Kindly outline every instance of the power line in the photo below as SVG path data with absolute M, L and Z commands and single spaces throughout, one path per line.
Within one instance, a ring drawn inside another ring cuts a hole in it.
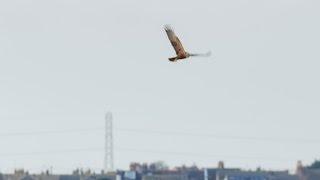
M 119 151 L 129 152 L 140 153 L 144 153 L 157 154 L 174 156 L 175 158 L 180 157 L 190 157 L 201 158 L 210 159 L 215 158 L 213 159 L 220 158 L 218 159 L 224 158 L 247 159 L 254 159 L 278 161 L 283 162 L 284 160 L 286 161 L 291 160 L 295 161 L 297 159 L 293 159 L 284 157 L 277 157 L 255 156 L 237 156 L 221 154 L 213 154 L 188 152 L 178 151 L 163 151 L 148 149 L 139 149 L 123 147 L 117 147 L 116 150 Z M 29 156 L 37 156 L 47 154 L 65 154 L 69 153 L 86 152 L 103 152 L 104 148 L 102 147 L 91 147 L 89 148 L 80 148 L 68 149 L 64 149 L 49 151 L 37 151 L 33 152 L 15 153 L 1 153 L 0 156 L 5 158 L 8 157 Z
M 55 130 L 48 130 L 42 131 L 44 130 L 38 131 L 32 131 L 16 132 L 12 132 L 0 133 L 0 137 L 13 136 L 22 136 L 39 135 L 43 135 L 56 134 L 73 133 L 82 133 L 86 132 L 101 131 L 104 129 L 102 128 L 87 128 L 85 129 L 73 129 Z
M 1 153 L 0 156 L 3 157 L 4 157 L 27 156 L 41 155 L 46 154 L 58 154 L 63 153 L 61 154 L 68 153 L 81 152 L 85 152 L 102 151 L 103 149 L 104 148 L 96 147 L 92 147 L 90 148 L 85 148 L 67 149 L 63 149 L 51 151 L 37 151 L 33 152 L 15 153 Z
M 191 157 L 210 158 L 219 158 L 224 157 L 242 159 L 263 159 L 268 160 L 272 159 L 274 160 L 283 162 L 285 160 L 292 160 L 291 158 L 277 157 L 273 157 L 255 156 L 236 156 L 220 154 L 216 154 L 198 153 L 191 152 L 173 151 L 163 151 L 148 149 L 143 149 L 125 148 L 117 148 L 118 151 L 122 151 L 135 152 L 144 153 L 159 154 L 172 155 L 176 157 L 176 156 Z
M 294 138 L 295 139 L 291 138 L 271 137 L 258 137 L 242 136 L 238 136 L 222 135 L 210 133 L 192 133 L 188 132 L 170 131 L 159 131 L 155 130 L 135 129 L 120 129 L 117 131 L 136 133 L 140 133 L 144 134 L 146 133 L 151 134 L 168 135 L 187 136 L 200 137 L 215 138 L 224 139 L 241 140 L 258 141 L 262 141 L 281 142 L 292 142 L 296 143 L 300 142 L 307 143 L 320 143 L 320 139 Z
M 281 143 L 320 143 L 320 139 L 302 138 L 293 138 L 271 137 L 262 137 L 242 136 L 238 136 L 224 135 L 209 133 L 195 133 L 176 131 L 161 131 L 157 130 L 135 129 L 131 129 L 117 128 L 115 132 L 143 134 L 155 135 L 159 135 L 164 136 L 162 135 L 173 136 L 182 136 L 203 137 L 208 138 L 225 139 L 234 140 L 257 141 L 265 141 Z M 14 132 L 0 133 L 0 137 L 23 136 L 44 135 L 59 134 L 76 133 L 99 132 L 103 132 L 104 128 L 88 128 L 84 129 L 72 129 L 56 130 L 36 131 Z

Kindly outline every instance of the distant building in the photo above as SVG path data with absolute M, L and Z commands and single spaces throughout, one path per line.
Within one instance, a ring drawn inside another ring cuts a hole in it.
M 142 180 L 188 180 L 188 179 L 187 175 L 183 174 L 161 174 L 157 175 L 144 175 L 142 178 Z
M 282 175 L 272 176 L 268 179 L 273 180 L 302 180 L 296 175 L 292 175 L 286 174 L 288 175 Z
M 299 180 L 320 180 L 320 168 L 310 169 L 303 166 L 301 161 L 298 161 L 296 171 L 297 176 L 301 179 Z
M 80 176 L 78 175 L 60 175 L 59 178 L 59 180 L 80 180 Z
M 207 174 L 207 180 L 225 180 L 226 175 L 232 173 L 238 172 L 242 171 L 240 169 L 232 168 L 209 168 L 204 170 L 207 171 L 203 173 Z
M 224 180 L 269 180 L 268 174 L 267 173 L 255 172 L 233 172 L 225 174 Z

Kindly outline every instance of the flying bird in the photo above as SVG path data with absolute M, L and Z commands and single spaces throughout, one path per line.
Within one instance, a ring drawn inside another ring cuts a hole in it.
M 183 47 L 182 44 L 179 39 L 176 35 L 173 30 L 169 25 L 165 25 L 164 28 L 169 39 L 176 53 L 176 57 L 167 58 L 170 60 L 168 61 L 176 62 L 174 61 L 185 59 L 192 56 L 198 56 L 207 57 L 211 55 L 211 53 L 210 51 L 204 54 L 195 54 L 186 52 Z

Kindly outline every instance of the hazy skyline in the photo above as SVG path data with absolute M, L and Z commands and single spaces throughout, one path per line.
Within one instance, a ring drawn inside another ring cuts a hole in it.
M 307 164 L 319 157 L 320 141 L 318 137 L 320 98 L 319 72 L 320 24 L 319 1 L 309 0 L 236 0 L 218 1 L 204 0 L 188 2 L 184 1 L 113 0 L 101 1 L 58 0 L 54 1 L 34 0 L 0 1 L 0 172 L 6 172 L 21 167 L 37 172 L 53 166 L 54 172 L 69 172 L 78 167 L 99 169 L 103 167 L 104 119 L 106 111 L 112 111 L 114 118 L 115 140 L 115 167 L 126 169 L 131 161 L 146 162 L 163 160 L 171 166 L 196 163 L 200 166 L 215 166 L 219 160 L 225 161 L 226 167 L 254 168 L 260 166 L 269 169 L 293 169 L 298 159 Z M 166 58 L 174 56 L 174 52 L 163 29 L 163 24 L 171 24 L 188 51 L 201 52 L 212 51 L 211 59 L 192 58 L 184 62 L 172 63 Z M 35 132 L 27 135 L 7 135 L 18 132 Z M 40 131 L 64 131 L 60 133 L 36 133 Z M 195 134 L 182 136 L 179 132 L 189 132 Z M 280 139 L 272 141 L 266 139 Z

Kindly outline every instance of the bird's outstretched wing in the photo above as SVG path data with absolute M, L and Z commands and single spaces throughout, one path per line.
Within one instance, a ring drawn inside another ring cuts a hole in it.
M 177 55 L 182 53 L 184 54 L 186 53 L 179 39 L 175 34 L 171 27 L 169 25 L 165 25 L 164 28 L 171 43 Z

